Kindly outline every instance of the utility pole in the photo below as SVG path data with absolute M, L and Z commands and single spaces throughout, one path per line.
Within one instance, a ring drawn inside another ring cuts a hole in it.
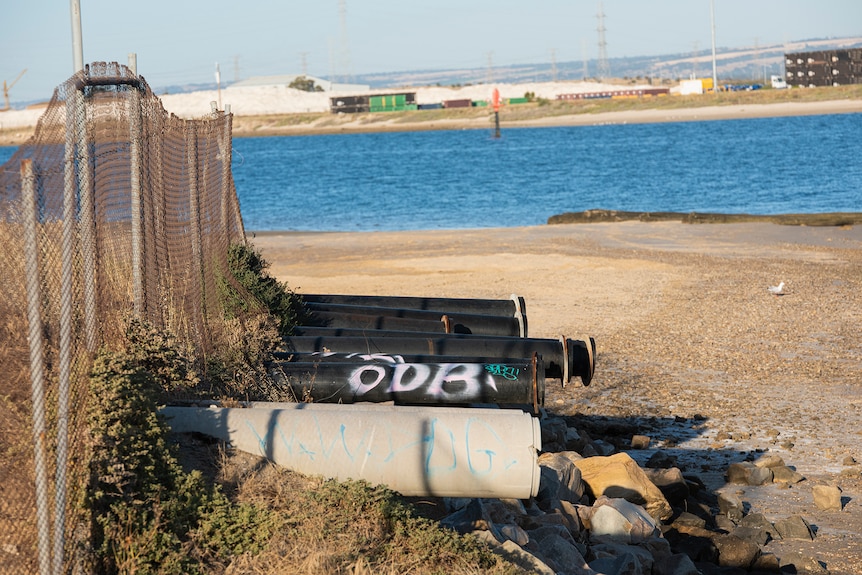
M 713 83 L 713 93 L 718 93 L 717 71 L 716 58 L 716 45 L 715 22 L 714 0 L 710 0 L 711 26 L 712 61 Z
M 73 58 L 74 68 L 73 73 L 76 73 L 84 69 L 83 56 L 82 33 L 80 5 L 80 0 L 70 0 L 71 24 L 72 32 Z
M 597 16 L 598 20 L 598 47 L 599 51 L 598 72 L 599 80 L 603 81 L 610 76 L 610 72 L 607 54 L 607 45 L 605 37 L 604 14 L 601 0 L 598 4 L 598 12 Z

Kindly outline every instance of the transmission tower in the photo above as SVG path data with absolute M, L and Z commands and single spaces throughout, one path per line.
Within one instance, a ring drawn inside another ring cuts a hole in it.
M 342 83 L 351 83 L 352 79 L 348 41 L 347 26 L 347 15 L 346 0 L 339 0 L 338 4 L 339 16 L 340 38 L 339 65 Z
M 552 82 L 556 82 L 558 78 L 557 72 L 556 53 L 555 49 L 553 47 L 551 50 L 551 72 Z
M 598 7 L 598 12 L 597 16 L 598 22 L 598 72 L 599 80 L 603 80 L 610 76 L 610 70 L 607 55 L 607 45 L 605 37 L 606 30 L 604 24 L 603 4 L 599 0 Z

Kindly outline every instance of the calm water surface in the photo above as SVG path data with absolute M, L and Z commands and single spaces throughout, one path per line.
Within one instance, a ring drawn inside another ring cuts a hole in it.
M 551 214 L 597 208 L 637 211 L 715 212 L 764 214 L 862 211 L 862 166 L 857 147 L 862 137 L 862 114 L 812 116 L 716 121 L 547 128 L 503 129 L 501 139 L 493 139 L 490 130 L 473 130 L 251 138 L 234 139 L 233 173 L 247 230 L 353 231 L 496 227 L 544 224 Z M 12 148 L 0 148 L 0 162 L 10 157 Z

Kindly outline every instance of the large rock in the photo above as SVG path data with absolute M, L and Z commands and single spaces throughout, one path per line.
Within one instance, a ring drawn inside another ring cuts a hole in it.
M 636 543 L 647 540 L 659 534 L 659 529 L 654 519 L 641 507 L 621 498 L 609 498 L 602 496 L 595 503 L 590 523 L 590 538 L 607 538 L 628 543 Z
M 799 539 L 812 540 L 816 537 L 810 525 L 805 519 L 800 516 L 792 516 L 787 518 L 775 521 L 774 526 L 782 539 Z
M 817 485 L 812 488 L 813 502 L 820 510 L 838 511 L 842 511 L 842 491 L 838 486 Z
M 661 520 L 668 519 L 672 514 L 672 508 L 662 493 L 632 458 L 627 453 L 619 453 L 606 457 L 592 457 L 583 459 L 574 463 L 580 470 L 583 481 L 594 498 L 605 496 L 609 498 L 622 498 L 639 505 L 643 505 L 652 517 Z
M 654 485 L 656 485 L 665 497 L 672 506 L 680 506 L 690 494 L 688 482 L 683 475 L 679 468 L 674 467 L 663 469 L 656 469 L 647 467 L 643 469 L 647 476 Z
M 714 543 L 718 551 L 719 555 L 718 560 L 719 566 L 747 569 L 752 565 L 760 554 L 760 548 L 757 544 L 747 540 L 742 539 L 732 534 L 716 534 L 713 538 Z
M 624 556 L 629 556 L 634 559 L 637 566 L 631 565 L 630 561 L 626 562 L 630 566 L 628 571 L 621 571 L 627 573 L 632 572 L 643 573 L 649 575 L 652 571 L 653 566 L 655 559 L 649 551 L 639 546 L 625 544 L 608 541 L 591 545 L 590 552 L 595 559 L 610 558 L 616 558 Z M 603 573 L 618 573 L 619 571 L 599 569 L 600 565 L 594 560 L 590 562 L 590 567 L 596 571 Z
M 729 483 L 755 486 L 768 484 L 773 482 L 774 473 L 770 467 L 760 467 L 750 462 L 738 462 L 730 464 L 727 470 L 726 476 Z
M 653 575 L 700 575 L 701 573 L 697 568 L 691 558 L 688 555 L 681 553 L 676 554 L 661 558 L 656 560 L 653 566 Z
M 540 486 L 536 499 L 542 508 L 546 508 L 553 500 L 563 500 L 575 503 L 579 502 L 584 494 L 585 489 L 580 470 L 571 457 L 567 457 L 564 453 L 542 453 L 537 460 L 540 467 Z

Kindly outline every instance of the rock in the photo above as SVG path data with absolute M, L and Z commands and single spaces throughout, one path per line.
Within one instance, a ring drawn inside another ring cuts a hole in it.
M 647 436 L 643 435 L 636 435 L 638 434 L 632 436 L 631 443 L 631 448 L 637 450 L 647 449 L 651 442 L 651 438 Z
M 613 444 L 612 444 L 600 439 L 598 439 L 591 442 L 591 446 L 592 446 L 596 454 L 600 456 L 609 456 L 613 454 L 616 450 Z
M 642 573 L 649 575 L 652 571 L 652 567 L 656 560 L 649 551 L 639 546 L 631 545 L 626 545 L 609 541 L 596 544 L 590 547 L 590 553 L 597 559 L 604 557 L 620 557 L 626 555 L 632 556 L 636 561 L 638 565 L 635 572 Z M 601 573 L 615 573 L 618 571 L 604 571 L 597 569 L 591 560 L 590 568 Z M 630 571 L 622 571 L 627 574 Z
M 712 539 L 716 533 L 706 529 L 695 527 L 675 526 L 664 533 L 665 537 L 669 542 L 674 553 L 684 553 L 696 563 L 701 562 L 717 563 L 718 557 L 718 550 Z
M 806 478 L 790 467 L 786 466 L 771 467 L 773 474 L 773 482 L 789 484 L 795 484 L 801 482 Z
M 761 553 L 752 565 L 752 570 L 754 571 L 770 573 L 777 573 L 780 569 L 780 563 L 778 557 L 771 553 L 765 553 L 761 552 Z
M 729 483 L 748 485 L 764 485 L 772 482 L 773 477 L 773 473 L 771 469 L 767 467 L 758 467 L 754 464 L 750 462 L 739 462 L 730 464 L 727 471 L 726 478 Z
M 441 521 L 441 525 L 448 527 L 462 534 L 485 530 L 490 532 L 497 541 L 501 542 L 507 539 L 500 532 L 491 520 L 487 512 L 480 499 L 473 499 L 467 506 L 447 516 Z
M 580 501 L 585 491 L 585 486 L 582 480 L 580 469 L 572 460 L 559 453 L 542 453 L 538 459 L 540 470 L 540 486 L 536 499 L 541 507 L 547 507 L 542 503 L 547 503 L 553 500 L 564 500 L 576 503 Z
M 566 450 L 582 453 L 581 452 L 588 442 L 576 429 L 569 427 L 566 432 L 565 441 Z
M 739 524 L 739 528 L 750 529 L 754 534 L 756 542 L 765 539 L 767 543 L 771 539 L 780 539 L 781 537 L 774 525 L 761 513 L 751 513 L 743 518 Z
M 688 483 L 684 477 L 680 469 L 675 468 L 657 469 L 647 468 L 643 470 L 652 483 L 656 485 L 671 505 L 675 507 L 680 505 L 690 493 Z
M 683 553 L 678 553 L 656 560 L 653 565 L 653 575 L 700 575 L 701 572 L 699 571 L 690 557 Z
M 726 516 L 720 514 L 715 516 L 714 520 L 716 528 L 724 531 L 729 533 L 733 531 L 737 527 L 736 523 Z
M 847 466 L 852 466 L 857 464 L 858 463 L 856 459 L 852 456 L 848 455 L 843 459 L 842 464 L 842 465 Z
M 545 418 L 540 420 L 542 445 L 545 452 L 561 451 L 565 449 L 566 442 L 566 438 L 568 427 L 564 419 L 556 417 Z
M 743 526 L 738 526 L 731 530 L 730 534 L 741 539 L 752 543 L 760 547 L 765 546 L 771 539 L 769 532 L 755 527 Z
M 841 511 L 843 507 L 841 499 L 842 491 L 838 486 L 819 485 L 815 485 L 812 489 L 814 503 L 820 510 L 837 511 Z
M 814 558 L 798 553 L 791 554 L 780 557 L 780 567 L 782 572 L 793 573 L 797 573 L 811 575 L 827 575 L 830 573 L 821 562 Z
M 805 519 L 800 516 L 791 516 L 791 517 L 779 520 L 774 523 L 775 528 L 782 539 L 800 539 L 813 540 L 815 537 L 814 533 L 809 524 Z
M 540 544 L 546 538 L 553 535 L 564 539 L 572 545 L 577 545 L 572 535 L 563 525 L 557 524 L 553 525 L 547 524 L 528 531 L 530 539 Z
M 718 499 L 719 511 L 733 521 L 737 522 L 742 519 L 744 512 L 743 502 L 736 495 L 722 492 L 718 494 Z
M 590 523 L 590 538 L 607 538 L 628 543 L 635 543 L 644 541 L 659 534 L 655 520 L 641 507 L 621 498 L 610 498 L 602 496 L 598 499 L 593 507 L 593 511 Z
M 592 572 L 583 556 L 574 544 L 557 534 L 551 534 L 541 540 L 539 547 L 541 556 L 549 566 L 555 569 L 557 573 L 579 575 Z
M 556 575 L 556 572 L 539 558 L 523 549 L 512 541 L 506 540 L 502 544 L 495 540 L 489 532 L 480 532 L 475 535 L 480 539 L 486 542 L 494 553 L 513 563 L 529 573 L 534 573 L 542 575 Z
M 764 455 L 754 462 L 755 467 L 763 467 L 772 468 L 785 466 L 783 459 L 777 455 L 772 454 L 768 455 Z
M 689 527 L 695 527 L 706 528 L 706 520 L 698 516 L 688 512 L 683 512 L 673 521 L 672 525 L 679 525 Z
M 748 569 L 754 562 L 760 553 L 760 547 L 755 543 L 740 538 L 732 534 L 718 534 L 713 537 L 713 541 L 718 551 L 718 564 L 722 567 L 731 567 L 744 569 Z
M 619 453 L 606 457 L 597 457 L 585 458 L 575 463 L 580 470 L 582 479 L 595 499 L 603 495 L 610 498 L 623 498 L 633 503 L 644 505 L 650 515 L 659 520 L 670 518 L 672 512 L 672 508 L 662 493 L 649 479 L 645 473 L 627 453 Z
M 645 465 L 648 468 L 669 468 L 677 466 L 677 458 L 662 451 L 657 451 L 650 456 Z
M 643 574 L 650 575 L 655 561 L 649 551 L 637 546 L 611 542 L 603 542 L 591 546 L 590 551 L 594 558 L 590 563 L 590 568 L 600 573 L 619 573 L 635 575 Z M 620 561 L 623 557 L 625 560 Z
M 578 506 L 567 501 L 557 500 L 550 505 L 548 514 L 560 517 L 564 526 L 574 535 L 580 533 L 584 528 L 579 512 Z
M 507 539 L 521 546 L 526 545 L 529 541 L 529 536 L 520 526 L 512 524 L 498 526 L 499 531 L 505 539 Z

